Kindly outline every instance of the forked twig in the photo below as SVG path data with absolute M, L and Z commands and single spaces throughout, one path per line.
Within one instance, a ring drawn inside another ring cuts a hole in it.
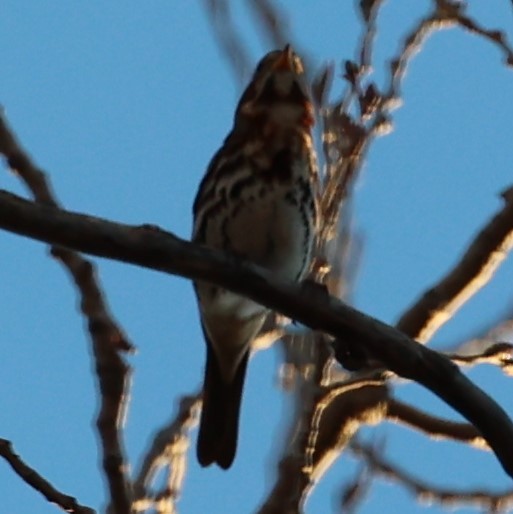
M 182 397 L 179 403 L 178 411 L 169 424 L 158 431 L 155 435 L 134 480 L 134 502 L 133 507 L 136 512 L 142 512 L 149 509 L 164 509 L 169 513 L 176 512 L 175 505 L 182 491 L 187 467 L 186 453 L 189 446 L 189 439 L 188 432 L 197 424 L 198 412 L 201 401 L 200 393 L 195 395 Z M 167 468 L 167 477 L 163 487 L 154 494 L 151 490 L 152 484 L 160 468 Z

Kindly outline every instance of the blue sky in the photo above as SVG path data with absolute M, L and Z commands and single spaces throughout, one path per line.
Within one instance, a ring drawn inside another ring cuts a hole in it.
M 36 2 L 4 0 L 0 20 L 0 101 L 20 139 L 50 176 L 56 195 L 66 208 L 131 224 L 154 223 L 187 238 L 190 233 L 192 200 L 206 165 L 226 135 L 240 89 L 215 42 L 201 2 Z M 499 192 L 511 184 L 512 147 L 511 140 L 513 74 L 496 47 L 461 30 L 445 30 L 434 35 L 410 68 L 403 87 L 405 104 L 394 113 L 394 133 L 374 143 L 355 193 L 356 225 L 365 245 L 354 298 L 357 308 L 392 324 L 411 303 L 450 268 L 477 232 L 500 207 Z M 22 457 L 60 489 L 99 509 L 104 499 L 94 426 L 97 402 L 87 335 L 77 309 L 77 297 L 71 282 L 41 244 L 0 232 L 0 319 L 1 333 L 0 356 L 0 437 L 11 439 Z M 95 258 L 113 312 L 139 351 L 129 360 L 134 369 L 132 396 L 126 428 L 126 447 L 134 469 L 152 434 L 173 415 L 177 399 L 198 389 L 205 355 L 191 286 L 186 280 Z M 250 364 L 244 401 L 238 456 L 230 472 L 199 468 L 192 451 L 179 512 L 254 512 L 274 482 L 276 464 L 292 401 L 277 388 L 279 352 L 273 349 L 257 354 Z M 387 440 L 387 456 L 426 480 L 444 486 L 504 488 L 512 485 L 493 456 L 449 443 L 436 443 L 405 429 L 387 425 L 374 430 Z M 352 58 L 360 27 L 351 2 L 296 1 L 288 24 L 298 52 L 306 52 L 315 65 Z M 487 287 L 438 333 L 431 346 L 441 348 L 463 341 L 512 310 L 513 264 L 508 260 Z M 382 85 L 387 59 L 394 55 L 402 38 L 426 10 L 429 1 L 389 0 L 381 11 L 376 53 L 376 81 Z M 11 514 L 56 512 L 0 462 L 3 512 Z M 379 480 L 360 512 L 366 514 L 380 510 L 439 513 L 437 506 L 421 508 L 401 489 Z M 334 512 L 337 489 L 355 469 L 354 459 L 342 457 L 317 487 L 308 505 L 308 512 Z M 513 13 L 509 2 L 472 0 L 469 11 L 489 28 L 511 28 Z M 509 381 L 496 369 L 484 367 L 469 375 L 513 415 Z M 236 2 L 234 17 L 255 61 L 272 47 L 256 32 L 243 2 Z M 398 396 L 436 413 L 458 419 L 456 414 L 419 386 L 399 386 Z M 0 188 L 26 195 L 15 177 L 1 171 Z M 337 78 L 334 89 L 343 87 Z

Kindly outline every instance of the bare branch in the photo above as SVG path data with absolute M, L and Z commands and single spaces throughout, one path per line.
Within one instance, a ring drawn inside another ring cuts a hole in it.
M 414 477 L 397 466 L 387 461 L 369 446 L 353 441 L 350 448 L 356 455 L 364 457 L 373 472 L 382 475 L 388 480 L 401 484 L 416 496 L 419 501 L 428 502 L 436 502 L 446 507 L 454 507 L 464 505 L 470 505 L 474 507 L 487 509 L 492 512 L 507 511 L 513 504 L 513 491 L 509 490 L 501 493 L 489 491 L 458 491 L 432 485 Z
M 463 13 L 466 7 L 464 3 L 456 2 L 452 0 L 436 0 L 436 8 L 437 14 L 441 22 L 455 22 L 462 28 L 477 36 L 481 37 L 488 40 L 502 50 L 505 55 L 505 61 L 508 66 L 513 66 L 513 51 L 507 40 L 506 36 L 502 31 L 490 29 L 486 29 L 481 26 L 474 20 Z
M 467 355 L 460 355 L 456 353 L 446 354 L 446 356 L 459 366 L 473 366 L 479 364 L 491 364 L 501 368 L 508 375 L 513 375 L 513 344 L 502 342 L 498 343 L 492 344 L 485 348 L 482 353 Z
M 293 430 L 294 434 L 288 450 L 279 463 L 277 481 L 262 507 L 258 510 L 259 514 L 272 514 L 286 512 L 301 512 L 309 494 L 333 462 L 343 451 L 353 436 L 362 425 L 380 423 L 386 414 L 387 388 L 380 380 L 359 381 L 349 381 L 329 387 L 319 387 L 312 393 L 313 388 L 309 388 L 311 399 L 300 394 L 301 404 L 307 412 L 296 417 L 299 421 Z
M 389 107 L 394 107 L 401 95 L 400 86 L 406 72 L 409 62 L 414 55 L 419 52 L 424 42 L 432 33 L 441 29 L 459 26 L 496 44 L 506 54 L 506 61 L 507 65 L 513 65 L 513 51 L 507 42 L 506 37 L 501 31 L 484 29 L 464 14 L 465 3 L 449 0 L 433 0 L 434 8 L 432 13 L 421 19 L 417 25 L 406 38 L 398 57 L 392 60 L 390 66 L 391 71 L 388 89 L 384 96 Z
M 210 23 L 215 33 L 215 38 L 223 54 L 227 60 L 233 73 L 235 79 L 240 86 L 249 77 L 251 70 L 251 60 L 248 54 L 247 48 L 243 43 L 240 34 L 239 35 L 231 18 L 230 6 L 230 2 L 226 0 L 202 0 L 210 18 Z
M 110 491 L 111 503 L 109 510 L 118 514 L 131 512 L 131 494 L 126 474 L 128 470 L 125 457 L 120 430 L 124 423 L 125 413 L 128 400 L 130 369 L 118 353 L 132 348 L 123 334 L 106 311 L 101 292 L 97 288 L 93 266 L 76 253 L 65 249 L 54 247 L 51 252 L 63 262 L 73 278 L 82 298 L 81 309 L 87 321 L 93 345 L 93 351 L 99 385 L 101 402 L 97 423 L 103 455 L 103 466 Z
M 97 422 L 103 449 L 103 462 L 111 497 L 110 508 L 118 514 L 130 512 L 130 493 L 125 475 L 127 467 L 124 459 L 119 429 L 123 416 L 127 394 L 126 390 L 128 369 L 118 352 L 133 350 L 132 346 L 110 313 L 97 279 L 94 266 L 77 253 L 55 245 L 51 250 L 52 255 L 61 261 L 74 280 L 81 297 L 81 309 L 87 322 L 92 344 L 101 395 L 101 406 Z M 19 143 L 4 117 L 0 114 L 0 153 L 4 155 L 11 169 L 17 173 L 32 193 L 38 203 L 58 208 L 58 203 L 53 194 L 45 172 L 36 166 Z
M 505 341 L 511 340 L 513 332 L 513 320 L 511 316 L 511 308 L 509 308 L 507 313 L 497 316 L 497 319 L 488 323 L 486 327 L 478 331 L 478 334 L 473 338 L 453 346 L 455 348 L 452 353 L 444 352 L 448 357 L 460 366 L 471 366 L 484 363 L 500 367 L 505 374 L 513 377 L 513 344 Z
M 397 57 L 392 59 L 390 63 L 390 70 L 389 83 L 384 96 L 386 108 L 391 109 L 399 105 L 398 101 L 401 96 L 401 84 L 404 79 L 408 66 L 413 57 L 421 50 L 423 44 L 432 33 L 441 28 L 438 14 L 430 14 L 420 20 L 414 28 L 405 39 Z
M 367 471 L 366 466 L 362 466 L 353 479 L 342 488 L 340 495 L 340 502 L 341 512 L 344 514 L 352 514 L 356 512 L 357 508 L 364 500 L 368 494 L 372 483 L 373 475 Z
M 420 431 L 424 433 L 434 440 L 452 440 L 468 444 L 483 450 L 491 450 L 477 429 L 472 424 L 454 422 L 430 415 L 413 407 L 391 398 L 388 404 L 387 420 L 397 422 Z
M 445 357 L 417 343 L 399 331 L 350 307 L 307 284 L 291 284 L 280 280 L 271 273 L 250 264 L 242 264 L 234 257 L 227 257 L 218 252 L 187 242 L 154 227 L 148 228 L 116 224 L 99 218 L 70 213 L 53 207 L 34 204 L 6 192 L 0 192 L 0 227 L 15 233 L 99 256 L 126 262 L 191 279 L 207 281 L 246 296 L 253 300 L 317 330 L 325 331 L 336 338 L 360 345 L 397 375 L 416 381 L 431 390 L 475 425 L 492 448 L 508 473 L 513 477 L 513 447 L 508 442 L 513 439 L 513 425 L 504 411 L 493 400 L 470 381 Z M 513 203 L 509 215 L 513 220 Z
M 423 297 L 402 316 L 397 326 L 401 330 L 420 342 L 427 342 L 438 329 L 471 297 L 489 281 L 511 247 L 512 241 L 512 229 L 506 218 L 499 213 L 482 231 L 469 248 L 458 265 L 438 284 L 425 293 Z M 464 4 L 445 0 L 435 0 L 434 12 L 420 21 L 418 25 L 406 39 L 398 58 L 391 60 L 391 79 L 387 92 L 383 98 L 383 106 L 394 107 L 396 99 L 400 98 L 400 85 L 404 77 L 408 63 L 412 56 L 419 51 L 426 38 L 434 31 L 443 28 L 458 25 L 497 44 L 506 53 L 506 63 L 513 66 L 513 52 L 502 32 L 484 29 L 470 18 L 464 15 Z M 506 202 L 506 209 L 511 200 L 503 195 Z
M 48 205 L 58 206 L 50 186 L 46 178 L 46 173 L 35 165 L 17 140 L 13 132 L 10 128 L 2 112 L 0 112 L 0 154 L 4 155 L 8 165 L 12 171 L 19 175 L 23 182 L 29 189 L 35 199 L 39 202 Z
M 184 396 L 179 402 L 178 412 L 171 422 L 156 433 L 153 439 L 151 446 L 142 463 L 133 485 L 134 493 L 134 509 L 137 513 L 152 508 L 157 508 L 158 504 L 166 504 L 166 512 L 175 512 L 175 504 L 179 497 L 182 489 L 186 470 L 186 453 L 189 446 L 189 431 L 197 425 L 198 411 L 201 401 L 201 394 L 190 396 Z M 160 467 L 168 467 L 168 478 L 163 490 L 153 495 L 149 489 Z
M 376 21 L 379 8 L 383 5 L 383 0 L 360 0 L 360 9 L 364 22 L 364 32 L 359 47 L 357 56 L 361 67 L 365 71 L 370 70 L 372 63 L 372 56 L 373 46 L 377 30 Z
M 0 456 L 6 460 L 19 477 L 34 489 L 42 494 L 50 503 L 54 503 L 64 511 L 73 514 L 95 514 L 94 510 L 88 507 L 80 505 L 75 498 L 67 495 L 59 491 L 39 474 L 36 470 L 27 465 L 13 450 L 11 442 L 4 439 L 0 439 Z
M 272 46 L 278 48 L 282 48 L 286 44 L 290 44 L 295 47 L 294 43 L 288 30 L 287 18 L 285 14 L 279 10 L 275 3 L 271 0 L 248 0 L 248 4 L 255 14 L 256 22 L 261 26 Z
M 504 198 L 505 202 L 503 207 L 477 235 L 455 267 L 435 285 L 426 292 L 401 318 L 397 324 L 397 328 L 420 342 L 426 342 L 438 328 L 442 325 L 473 295 L 490 280 L 513 246 L 513 198 Z

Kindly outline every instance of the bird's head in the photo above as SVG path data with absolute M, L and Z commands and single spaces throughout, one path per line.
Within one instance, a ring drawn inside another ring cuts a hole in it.
M 299 123 L 310 128 L 313 123 L 313 107 L 307 91 L 302 61 L 293 51 L 289 44 L 284 49 L 273 51 L 264 56 L 257 66 L 251 81 L 244 92 L 236 110 L 236 121 L 247 121 L 253 119 L 270 119 L 274 123 L 280 125 L 293 125 Z

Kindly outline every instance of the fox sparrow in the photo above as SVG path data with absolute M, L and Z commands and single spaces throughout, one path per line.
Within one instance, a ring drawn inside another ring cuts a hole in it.
M 233 127 L 219 151 L 215 154 L 200 185 L 193 207 L 194 218 L 193 241 L 230 253 L 269 269 L 282 278 L 297 281 L 309 270 L 316 227 L 316 205 L 315 190 L 317 183 L 316 161 L 310 132 L 314 122 L 313 106 L 306 91 L 301 61 L 287 44 L 285 49 L 268 53 L 260 62 L 236 109 Z M 236 452 L 239 412 L 245 374 L 252 341 L 261 329 L 268 309 L 244 297 L 210 284 L 197 282 L 195 286 L 207 349 L 202 408 L 197 450 L 198 460 L 203 467 L 215 463 L 227 470 L 232 463 Z

